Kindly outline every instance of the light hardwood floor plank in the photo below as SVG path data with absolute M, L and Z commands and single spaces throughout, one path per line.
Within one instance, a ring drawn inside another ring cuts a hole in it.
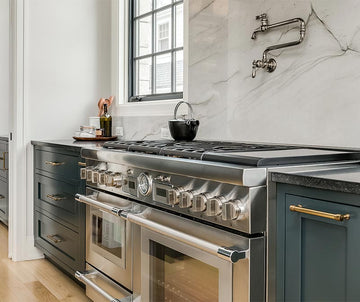
M 7 228 L 0 222 L 0 302 L 15 302 L 19 301 L 34 302 L 88 302 L 91 300 L 86 297 L 84 290 L 70 278 L 45 259 L 19 262 L 14 262 L 7 258 L 8 252 L 8 235 Z

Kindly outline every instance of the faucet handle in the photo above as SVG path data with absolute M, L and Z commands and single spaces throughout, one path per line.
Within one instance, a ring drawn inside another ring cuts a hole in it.
M 252 78 L 255 78 L 256 76 L 256 72 L 259 66 L 259 60 L 254 60 L 252 64 Z
M 267 14 L 266 13 L 262 13 L 262 14 L 256 16 L 256 20 L 267 20 Z

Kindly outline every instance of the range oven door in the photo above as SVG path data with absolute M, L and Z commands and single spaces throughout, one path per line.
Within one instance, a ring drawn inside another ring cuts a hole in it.
M 157 302 L 164 301 L 183 302 L 187 301 L 198 302 L 264 301 L 264 239 L 260 238 L 256 243 L 250 239 L 167 213 L 152 208 L 148 208 L 139 213 L 122 213 L 122 216 L 132 223 L 141 227 L 140 233 L 141 243 L 139 250 L 135 248 L 134 259 L 141 259 L 139 267 L 134 266 L 134 278 L 141 276 L 141 289 L 134 287 L 134 296 L 141 297 L 141 302 Z M 258 292 L 252 295 L 250 287 L 251 281 Z M 256 262 L 251 268 L 250 261 L 251 251 Z
M 101 272 L 107 275 L 120 284 L 132 291 L 132 224 L 119 216 L 120 212 L 131 208 L 132 202 L 128 200 L 88 188 L 86 197 L 79 194 L 75 197 L 79 201 L 87 204 L 86 211 L 86 262 Z

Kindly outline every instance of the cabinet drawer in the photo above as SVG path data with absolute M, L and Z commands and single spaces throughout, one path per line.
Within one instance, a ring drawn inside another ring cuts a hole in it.
M 62 220 L 78 227 L 81 218 L 81 214 L 84 215 L 85 211 L 84 205 L 79 203 L 74 200 L 75 194 L 81 192 L 82 188 L 79 181 L 72 184 L 67 183 L 54 179 L 37 174 L 35 176 L 35 207 L 38 209 L 44 210 L 58 217 Z
M 6 224 L 8 224 L 8 183 L 1 180 L 0 181 L 0 220 L 4 222 Z
M 35 210 L 35 242 L 38 247 L 45 250 L 47 255 L 49 254 L 55 257 L 62 262 L 75 270 L 80 269 L 84 266 L 83 259 L 81 255 L 82 244 L 80 239 L 79 234 L 59 223 L 53 219 Z
M 59 153 L 55 153 L 46 151 L 41 151 L 35 150 L 35 168 L 41 170 L 54 174 L 55 174 L 68 179 L 74 179 L 78 180 L 79 178 L 80 168 L 79 163 L 82 159 L 79 157 L 73 156 Z

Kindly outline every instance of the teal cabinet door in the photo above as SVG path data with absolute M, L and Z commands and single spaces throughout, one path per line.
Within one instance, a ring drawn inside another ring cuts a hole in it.
M 284 281 L 284 301 L 355 301 L 360 301 L 360 207 L 289 194 L 285 194 L 281 212 L 285 215 L 284 246 L 284 252 L 282 261 L 284 265 L 284 277 L 279 279 Z M 350 214 L 350 220 L 337 221 L 331 218 L 321 217 L 322 213 L 303 213 L 289 210 L 292 205 L 296 206 L 301 205 L 303 209 L 309 209 L 331 214 Z

